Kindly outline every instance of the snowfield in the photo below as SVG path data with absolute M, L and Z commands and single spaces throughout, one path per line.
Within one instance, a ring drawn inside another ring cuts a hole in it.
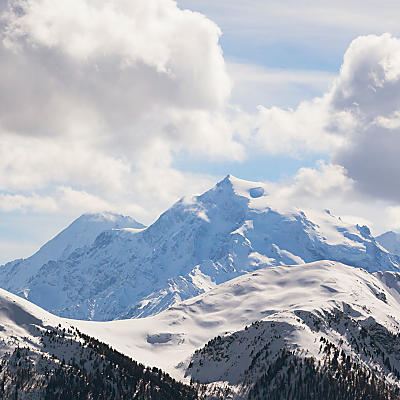
M 240 363 L 232 364 L 205 363 L 198 371 L 187 368 L 194 352 L 210 340 L 219 335 L 228 337 L 258 320 L 267 325 L 264 341 L 270 340 L 270 336 L 280 336 L 281 342 L 276 344 L 276 350 L 281 349 L 284 343 L 309 355 L 318 356 L 320 334 L 350 351 L 349 339 L 350 325 L 346 328 L 342 323 L 328 325 L 329 316 L 338 312 L 353 320 L 354 334 L 359 336 L 361 327 L 379 324 L 393 334 L 400 333 L 400 274 L 392 272 L 382 272 L 371 274 L 361 269 L 330 261 L 320 261 L 305 265 L 272 267 L 253 272 L 224 283 L 204 294 L 174 306 L 155 316 L 125 321 L 95 322 L 73 321 L 74 325 L 88 334 L 94 336 L 147 365 L 156 365 L 179 379 L 192 377 L 203 382 L 228 381 L 237 384 L 248 365 L 249 357 L 242 356 Z M 244 348 L 230 348 L 229 360 L 239 357 Z M 400 368 L 400 353 L 393 352 L 393 364 Z

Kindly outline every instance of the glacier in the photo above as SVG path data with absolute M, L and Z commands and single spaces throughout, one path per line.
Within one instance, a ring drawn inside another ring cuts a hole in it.
M 295 208 L 283 208 L 268 192 L 268 188 L 264 183 L 245 181 L 229 175 L 209 190 L 201 195 L 179 200 L 147 228 L 132 222 L 118 226 L 108 226 L 85 240 L 77 238 L 65 246 L 61 243 L 54 253 L 35 262 L 29 259 L 10 263 L 0 268 L 0 287 L 19 295 L 55 314 L 63 317 L 101 321 L 128 318 L 144 317 L 156 314 L 176 303 L 208 291 L 222 283 L 246 273 L 270 266 L 307 263 L 320 260 L 331 260 L 362 268 L 370 272 L 385 270 L 398 271 L 400 266 L 400 256 L 391 253 L 377 242 L 366 226 L 348 224 L 328 211 L 302 210 Z M 75 233 L 67 236 L 75 239 Z

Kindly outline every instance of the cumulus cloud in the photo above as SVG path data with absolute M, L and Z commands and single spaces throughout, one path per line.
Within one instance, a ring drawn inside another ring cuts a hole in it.
M 347 145 L 333 155 L 334 162 L 339 163 L 345 167 L 350 175 L 354 178 L 360 190 L 372 196 L 381 196 L 396 201 L 400 200 L 400 190 L 396 182 L 400 172 L 400 166 L 398 162 L 398 148 L 400 148 L 400 126 L 398 122 L 400 109 L 400 40 L 386 34 L 381 36 L 367 36 L 356 39 L 351 45 L 345 55 L 343 66 L 339 77 L 332 93 L 331 105 L 336 110 L 342 110 L 349 114 L 356 123 L 353 130 L 338 132 L 347 138 Z
M 316 168 L 300 168 L 299 170 L 291 180 L 289 185 L 282 184 L 279 196 L 289 197 L 292 201 L 295 198 L 307 201 L 312 197 L 319 201 L 325 198 L 333 197 L 340 189 L 341 195 L 353 191 L 354 181 L 348 177 L 344 168 L 338 165 L 328 164 L 323 161 L 318 161 Z
M 45 188 L 49 185 L 72 182 L 77 185 L 84 185 L 90 188 L 97 188 L 101 190 L 121 191 L 124 180 L 128 178 L 130 171 L 130 166 L 127 162 L 100 151 L 88 147 L 83 143 L 65 139 L 53 140 L 49 138 L 21 137 L 13 135 L 2 135 L 0 139 L 0 190 L 32 190 Z
M 293 176 L 282 182 L 267 183 L 269 196 L 271 204 L 279 209 L 292 209 L 296 207 L 311 213 L 315 211 L 329 210 L 334 215 L 349 223 L 369 226 L 374 234 L 379 234 L 389 229 L 400 229 L 400 207 L 393 202 L 375 197 L 367 198 L 358 189 L 355 181 L 348 176 L 346 169 L 342 166 L 329 163 L 320 160 L 314 168 L 302 168 Z
M 123 212 L 127 211 L 147 222 L 181 196 L 201 190 L 213 181 L 208 177 L 177 171 L 171 167 L 172 154 L 184 150 L 203 157 L 238 159 L 243 157 L 243 146 L 234 137 L 226 111 L 232 84 L 228 74 L 219 41 L 221 32 L 217 25 L 199 13 L 179 9 L 174 0 L 95 0 L 0 0 L 0 168 L 1 210 L 55 211 L 73 214 L 105 208 Z
M 55 135 L 68 132 L 79 133 L 89 131 L 128 135 L 136 145 L 153 134 L 151 130 L 140 132 L 134 130 L 138 118 L 152 115 L 156 121 L 158 111 L 165 108 L 215 110 L 223 107 L 230 90 L 230 81 L 226 72 L 222 52 L 218 44 L 220 30 L 214 23 L 197 13 L 179 10 L 173 0 L 150 0 L 145 2 L 122 0 L 116 2 L 108 0 L 72 0 L 67 3 L 61 0 L 9 0 L 9 7 L 2 13 L 2 44 L 1 48 L 2 68 L 1 93 L 7 93 L 10 98 L 2 98 L 2 127 L 8 131 L 32 135 L 46 134 Z
M 398 161 L 398 150 L 400 146 L 400 40 L 388 34 L 362 36 L 354 40 L 346 51 L 340 72 L 329 90 L 322 97 L 302 102 L 296 109 L 288 109 L 259 107 L 259 113 L 252 118 L 247 116 L 253 125 L 248 137 L 253 139 L 258 148 L 269 154 L 291 154 L 299 157 L 310 152 L 324 155 L 330 162 L 320 163 L 314 168 L 302 168 L 294 177 L 283 183 L 274 185 L 277 201 L 302 207 L 331 208 L 339 215 L 345 216 L 353 222 L 359 214 L 372 224 L 376 233 L 388 228 L 400 229 L 399 209 L 400 191 L 397 181 L 400 174 L 400 165 Z
M 287 110 L 276 107 L 268 108 L 261 106 L 258 107 L 258 113 L 255 120 L 255 142 L 259 148 L 270 154 L 285 154 L 295 156 L 299 156 L 305 152 L 325 153 L 337 148 L 342 144 L 342 139 L 332 132 L 326 129 L 326 121 L 329 116 L 329 112 L 326 107 L 326 100 L 318 98 L 310 102 L 302 102 L 295 111 L 291 109 Z
M 357 195 L 354 189 L 354 181 L 348 177 L 345 169 L 341 166 L 319 161 L 314 168 L 300 168 L 296 174 L 282 182 L 268 183 L 270 202 L 279 208 L 283 207 L 289 209 L 295 207 L 320 210 L 327 209 L 332 209 L 340 215 L 349 213 L 349 210 L 345 211 L 342 206 L 346 198 L 352 197 L 352 201 L 351 208 L 357 201 Z M 358 200 L 362 200 L 359 196 Z
M 282 201 L 319 206 L 323 199 L 351 217 L 355 209 L 347 206 L 346 195 L 360 205 L 360 190 L 374 198 L 398 199 L 398 187 L 392 183 L 399 173 L 396 152 L 400 126 L 400 59 L 399 40 L 388 35 L 362 37 L 355 40 L 346 52 L 341 72 L 325 96 L 302 102 L 294 109 L 260 106 L 252 113 L 233 106 L 230 96 L 232 85 L 219 43 L 221 32 L 217 25 L 199 13 L 179 9 L 173 0 L 70 0 L 0 0 L 0 210 L 55 212 L 76 215 L 81 212 L 107 209 L 128 213 L 147 223 L 179 197 L 203 191 L 214 183 L 215 177 L 179 171 L 173 168 L 173 155 L 183 149 L 196 157 L 242 160 L 254 151 L 300 157 L 310 152 L 329 154 L 330 162 L 320 164 L 314 169 L 302 169 L 289 181 L 274 186 Z M 241 82 L 251 82 L 257 72 L 257 80 L 272 78 L 265 72 L 236 66 L 236 75 L 241 75 Z M 280 78 L 309 82 L 310 75 L 292 77 L 287 70 Z M 319 77 L 321 85 L 332 78 L 324 75 Z
M 400 201 L 400 190 L 396 182 L 400 172 L 400 165 L 398 161 L 398 150 L 400 146 L 400 40 L 388 34 L 379 36 L 371 35 L 356 38 L 345 53 L 342 67 L 330 90 L 322 97 L 303 102 L 294 110 L 286 110 L 275 107 L 269 108 L 259 106 L 259 112 L 253 119 L 252 137 L 259 148 L 270 154 L 300 154 L 310 152 L 327 154 L 331 159 L 332 163 L 342 166 L 358 190 L 372 197 Z

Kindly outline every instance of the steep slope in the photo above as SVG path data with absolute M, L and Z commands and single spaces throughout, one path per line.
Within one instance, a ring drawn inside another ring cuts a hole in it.
M 399 269 L 400 258 L 389 253 L 377 243 L 366 227 L 349 225 L 327 212 L 303 211 L 295 209 L 282 210 L 268 193 L 268 188 L 259 183 L 249 182 L 228 176 L 213 188 L 200 196 L 180 200 L 149 227 L 140 231 L 125 229 L 102 232 L 90 247 L 77 250 L 66 259 L 47 263 L 27 281 L 14 283 L 11 272 L 7 274 L 7 279 L 0 279 L 0 285 L 20 294 L 24 293 L 29 300 L 58 315 L 79 319 L 108 320 L 119 318 L 142 317 L 158 313 L 176 302 L 198 295 L 221 283 L 250 271 L 269 266 L 309 262 L 324 259 L 336 260 L 350 265 L 362 267 L 369 271 Z
M 259 368 L 249 371 L 253 359 L 267 344 L 270 357 L 265 361 L 274 362 L 283 348 L 296 352 L 297 356 L 312 357 L 319 361 L 324 356 L 320 349 L 322 337 L 343 351 L 364 368 L 376 368 L 394 379 L 396 371 L 400 371 L 400 346 L 398 342 L 400 331 L 400 274 L 393 272 L 380 272 L 371 274 L 362 269 L 350 267 L 333 261 L 321 261 L 308 264 L 288 267 L 284 266 L 262 269 L 231 280 L 202 295 L 174 306 L 157 315 L 140 319 L 104 322 L 73 321 L 80 330 L 145 363 L 158 366 L 177 378 L 185 377 L 204 383 L 226 382 L 233 389 L 244 384 L 247 378 L 253 383 L 261 377 L 264 363 Z M 388 356 L 392 375 L 386 365 Z M 211 340 L 207 347 L 194 353 Z M 244 328 L 253 323 L 253 328 Z
M 193 400 L 197 398 L 197 390 L 175 381 L 162 371 L 156 368 L 149 369 L 94 338 L 87 336 L 71 325 L 71 321 L 54 316 L 27 301 L 0 289 L 0 398 L 5 399 L 89 399 L 100 400 L 107 398 L 157 400 L 172 399 Z
M 376 241 L 381 245 L 389 252 L 393 254 L 400 255 L 400 236 L 399 234 L 392 231 L 388 231 L 390 232 L 383 233 L 383 234 L 376 237 Z
M 123 228 L 132 228 L 141 229 L 145 227 L 133 219 L 129 217 L 107 212 L 94 214 L 84 214 L 71 223 L 68 227 L 63 230 L 52 239 L 41 247 L 37 252 L 30 257 L 26 259 L 15 260 L 0 267 L 0 281 L 1 287 L 14 292 L 19 292 L 29 279 L 36 274 L 43 265 L 51 260 L 60 260 L 66 258 L 77 249 L 84 249 L 93 243 L 96 237 L 102 232 L 107 230 Z

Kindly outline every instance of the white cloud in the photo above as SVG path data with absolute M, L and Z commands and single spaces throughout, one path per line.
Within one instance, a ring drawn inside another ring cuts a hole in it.
M 253 114 L 232 106 L 230 95 L 232 85 L 218 41 L 221 33 L 217 25 L 199 13 L 180 10 L 172 0 L 95 0 L 0 0 L 0 191 L 0 209 L 34 212 L 53 212 L 76 216 L 81 212 L 108 209 L 130 214 L 146 223 L 182 196 L 203 191 L 215 182 L 213 177 L 179 171 L 171 167 L 174 153 L 185 150 L 194 157 L 241 160 L 253 153 L 282 154 L 299 157 L 310 152 L 330 154 L 333 162 L 320 164 L 314 169 L 303 169 L 290 181 L 273 185 L 279 200 L 294 204 L 337 209 L 339 214 L 368 216 L 379 197 L 395 199 L 399 190 L 394 183 L 398 175 L 397 150 L 400 108 L 398 93 L 400 54 L 398 40 L 387 35 L 358 38 L 347 50 L 340 75 L 324 96 L 301 102 L 295 109 L 261 106 Z M 240 86 L 281 84 L 314 86 L 319 91 L 332 80 L 331 74 L 268 70 L 231 63 L 231 74 Z M 384 225 L 394 201 L 379 204 L 382 210 L 374 212 L 370 219 Z M 370 194 L 368 206 L 360 194 L 360 189 Z M 274 12 L 283 5 L 275 4 Z
M 400 40 L 388 34 L 379 36 L 370 35 L 357 38 L 351 44 L 345 54 L 342 67 L 330 90 L 321 97 L 302 102 L 296 109 L 268 108 L 259 105 L 259 114 L 246 116 L 241 126 L 247 125 L 249 129 L 243 137 L 257 149 L 269 154 L 289 154 L 300 157 L 310 152 L 325 154 L 331 157 L 332 163 L 344 167 L 347 174 L 354 182 L 355 188 L 371 197 L 400 202 L 400 191 L 397 181 L 400 171 L 400 164 L 398 160 L 398 150 L 400 146 Z
M 343 205 L 344 199 L 351 197 L 352 201 L 351 207 L 357 202 L 357 196 L 354 191 L 354 183 L 352 179 L 347 176 L 344 168 L 338 165 L 328 164 L 323 161 L 319 161 L 314 168 L 302 168 L 293 176 L 282 182 L 276 183 L 269 183 L 269 191 L 270 201 L 277 206 L 287 208 L 296 207 L 320 210 L 333 208 L 336 211 L 340 210 L 340 215 L 349 211 L 343 212 Z
M 201 190 L 212 181 L 209 177 L 181 172 L 171 167 L 173 153 L 184 150 L 199 157 L 226 159 L 243 159 L 243 146 L 234 139 L 226 110 L 231 89 L 231 83 L 219 43 L 220 30 L 216 24 L 199 13 L 180 10 L 173 0 L 97 0 L 51 0 L 0 0 L 0 157 L 0 190 L 8 194 L 2 201 L 2 209 L 36 212 L 51 211 L 72 215 L 89 210 L 94 211 L 105 209 L 131 213 L 138 219 L 151 222 L 156 215 L 183 195 Z
M 83 190 L 76 190 L 70 187 L 59 187 L 58 190 L 59 203 L 61 207 L 76 210 L 83 213 L 88 211 L 93 212 L 101 212 L 107 210 L 114 211 L 114 207 L 106 201 L 98 197 Z
M 339 190 L 340 192 L 340 197 L 352 191 L 354 183 L 352 179 L 347 176 L 344 168 L 338 165 L 328 164 L 322 161 L 318 161 L 316 168 L 301 168 L 291 180 L 291 184 L 281 186 L 280 196 L 295 198 L 300 200 L 304 198 L 307 202 L 312 197 L 318 201 L 325 198 L 330 198 L 336 195 Z
M 22 137 L 14 135 L 2 135 L 0 139 L 0 190 L 29 190 L 42 189 L 52 184 L 73 182 L 77 185 L 100 188 L 104 190 L 122 190 L 122 181 L 127 178 L 130 172 L 130 164 L 121 159 L 115 158 L 97 149 L 89 147 L 83 143 L 65 139 L 54 140 L 47 138 Z
M 220 125 L 231 87 L 231 82 L 226 70 L 221 48 L 218 43 L 221 32 L 213 22 L 198 13 L 180 10 L 172 0 L 127 1 L 92 0 L 72 0 L 67 3 L 62 0 L 10 0 L 8 8 L 1 14 L 0 75 L 0 132 L 39 137 L 66 137 L 75 141 L 84 139 L 91 146 L 102 147 L 133 158 L 140 151 L 146 151 L 153 141 L 164 140 L 172 146 L 185 147 L 207 153 L 233 156 L 241 151 L 240 146 L 235 143 L 229 130 L 221 130 Z M 187 129 L 187 120 L 207 122 L 207 129 Z M 205 140 L 208 146 L 197 146 Z
M 271 204 L 280 209 L 284 208 L 289 209 L 295 207 L 305 210 L 314 210 L 321 211 L 325 209 L 329 210 L 335 215 L 352 224 L 366 225 L 370 227 L 375 235 L 379 234 L 389 229 L 400 229 L 400 208 L 395 203 L 377 198 L 367 197 L 359 192 L 355 181 L 349 177 L 344 167 L 321 161 L 313 168 L 302 168 L 292 177 L 283 182 L 277 183 L 266 183 L 269 187 L 268 191 Z
M 15 210 L 26 212 L 26 211 L 43 212 L 52 212 L 57 210 L 57 204 L 54 199 L 49 196 L 41 196 L 34 194 L 30 196 L 26 196 L 18 194 L 0 193 L 0 211 L 6 212 L 17 211 Z
M 345 55 L 343 67 L 331 95 L 331 106 L 333 110 L 346 112 L 355 122 L 353 129 L 345 130 L 337 129 L 338 134 L 346 138 L 347 145 L 333 153 L 333 161 L 342 165 L 347 169 L 348 173 L 355 181 L 359 189 L 371 196 L 386 198 L 398 202 L 400 198 L 400 191 L 396 182 L 400 172 L 400 166 L 398 162 L 398 149 L 400 145 L 400 131 L 398 121 L 398 116 L 400 112 L 400 40 L 386 34 L 381 36 L 365 36 L 354 40 Z
M 396 205 L 392 205 L 394 206 L 389 206 L 386 210 L 387 217 L 388 223 L 388 229 L 400 229 L 400 206 Z
M 258 107 L 258 113 L 255 119 L 255 133 L 254 138 L 258 147 L 271 154 L 282 154 L 298 156 L 305 152 L 309 151 L 319 153 L 325 153 L 340 146 L 343 142 L 342 138 L 326 129 L 325 125 L 329 116 L 326 106 L 326 100 L 318 98 L 311 101 L 302 102 L 295 110 L 291 109 L 287 110 L 276 107 L 266 108 L 262 106 Z

